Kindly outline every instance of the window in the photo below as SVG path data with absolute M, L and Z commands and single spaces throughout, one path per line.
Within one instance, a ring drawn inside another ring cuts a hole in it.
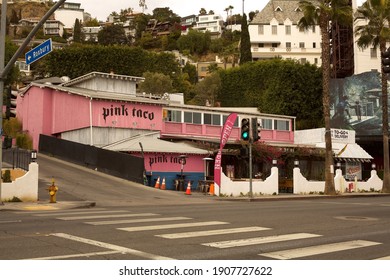
M 184 112 L 184 122 L 187 123 L 201 124 L 201 113 L 195 112 Z
M 204 124 L 215 125 L 221 125 L 221 119 L 219 114 L 206 114 L 205 112 L 204 117 Z
M 299 45 L 300 48 L 305 48 L 305 43 L 304 42 L 300 42 Z
M 377 58 L 377 49 L 375 48 L 371 48 L 370 51 L 370 57 L 373 58 Z
M 223 115 L 223 123 L 225 123 L 225 122 L 228 117 L 228 115 Z M 237 117 L 233 126 L 236 127 L 238 127 L 238 119 Z
M 170 122 L 181 122 L 181 111 L 173 110 L 164 110 L 164 120 Z
M 258 25 L 258 34 L 260 35 L 264 35 L 264 25 Z
M 287 35 L 291 35 L 291 25 L 286 25 L 285 28 L 285 34 Z
M 270 119 L 262 119 L 261 122 L 262 123 L 262 127 L 263 129 L 267 129 L 272 130 L 273 128 L 272 124 L 272 120 Z
M 305 31 L 304 27 L 299 27 L 299 32 L 304 32 Z
M 258 46 L 260 48 L 264 48 L 264 43 L 259 43 Z
M 276 43 L 272 43 L 272 48 L 277 48 L 278 46 L 278 44 Z
M 286 48 L 291 48 L 291 42 L 286 42 Z
M 274 121 L 275 129 L 276 130 L 289 131 L 289 121 L 283 120 L 276 120 Z
M 272 25 L 272 35 L 277 35 L 277 25 Z
M 314 63 L 317 64 L 318 64 L 318 58 L 314 58 Z
M 312 32 L 315 33 L 316 31 L 316 26 L 314 24 L 312 27 Z
M 305 58 L 301 58 L 300 61 L 301 64 L 305 64 L 307 61 L 307 59 Z
M 313 47 L 315 50 L 316 46 L 316 42 L 313 42 Z

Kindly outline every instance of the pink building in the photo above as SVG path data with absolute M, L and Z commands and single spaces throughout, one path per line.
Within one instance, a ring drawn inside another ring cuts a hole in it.
M 151 186 L 158 177 L 165 178 L 167 187 L 172 189 L 176 178 L 183 173 L 191 181 L 195 182 L 204 178 L 206 167 L 204 158 L 212 157 L 217 149 L 223 125 L 228 115 L 233 112 L 237 113 L 238 117 L 227 144 L 235 145 L 240 138 L 240 121 L 243 117 L 260 119 L 262 125 L 261 140 L 272 144 L 294 144 L 294 117 L 263 114 L 259 113 L 256 108 L 228 108 L 185 105 L 181 94 L 168 94 L 162 97 L 136 93 L 136 85 L 144 78 L 104 73 L 93 72 L 81 77 L 59 84 L 33 82 L 19 93 L 17 104 L 17 117 L 23 122 L 23 130 L 28 132 L 33 138 L 33 145 L 36 150 L 39 146 L 39 135 L 43 134 L 75 142 L 99 147 L 115 151 L 126 152 L 141 156 L 143 153 L 145 167 Z M 187 156 L 184 168 L 179 160 L 179 156 Z M 234 175 L 231 169 L 232 164 L 228 164 L 230 174 Z

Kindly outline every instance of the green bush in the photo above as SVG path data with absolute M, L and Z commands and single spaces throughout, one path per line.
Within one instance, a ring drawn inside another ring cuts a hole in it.
M 11 178 L 11 174 L 10 170 L 5 170 L 3 174 L 3 182 L 7 183 L 12 182 Z

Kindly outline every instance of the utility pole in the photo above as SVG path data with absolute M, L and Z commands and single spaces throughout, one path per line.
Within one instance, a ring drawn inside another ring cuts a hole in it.
M 0 29 L 0 73 L 3 73 L 4 69 L 5 59 L 5 47 L 6 25 L 6 20 L 7 4 L 7 0 L 2 0 L 1 16 Z M 3 143 L 2 139 L 3 133 L 3 109 L 2 111 L 3 106 L 3 102 L 4 82 L 2 76 L 0 78 L 0 107 L 1 111 L 0 118 L 0 135 L 1 139 L 0 144 L 1 145 L 0 160 L 0 204 L 2 204 L 2 200 L 1 196 L 2 190 L 2 149 Z
M 33 37 L 38 31 L 42 26 L 47 19 L 67 0 L 60 0 L 53 5 L 52 7 L 43 17 L 32 30 L 7 64 L 8 65 L 4 66 L 5 62 L 5 46 L 6 28 L 7 6 L 7 0 L 2 0 L 1 16 L 0 37 L 0 114 L 0 134 L 1 138 L 0 143 L 1 147 L 0 158 L 0 175 L 2 175 L 2 149 L 3 143 L 2 139 L 3 131 L 3 124 L 2 126 L 3 119 L 2 115 L 4 87 L 4 81 L 9 71 L 11 70 L 19 56 L 24 52 L 29 43 Z M 0 178 L 0 203 L 2 203 L 1 193 L 2 187 L 2 181 Z

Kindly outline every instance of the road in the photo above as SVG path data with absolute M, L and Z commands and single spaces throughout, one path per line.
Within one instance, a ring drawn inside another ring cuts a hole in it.
M 48 158 L 41 158 L 39 162 L 40 166 L 41 188 L 48 184 L 54 175 L 59 187 L 63 189 L 58 198 L 93 200 L 97 202 L 96 207 L 84 209 L 69 209 L 46 211 L 0 211 L 0 259 L 5 260 L 27 259 L 124 260 L 176 259 L 181 260 L 264 260 L 287 259 L 312 260 L 363 260 L 390 259 L 390 196 L 329 199 L 282 200 L 247 202 L 249 201 L 223 201 L 199 194 L 188 196 L 181 192 L 155 190 L 70 164 Z

